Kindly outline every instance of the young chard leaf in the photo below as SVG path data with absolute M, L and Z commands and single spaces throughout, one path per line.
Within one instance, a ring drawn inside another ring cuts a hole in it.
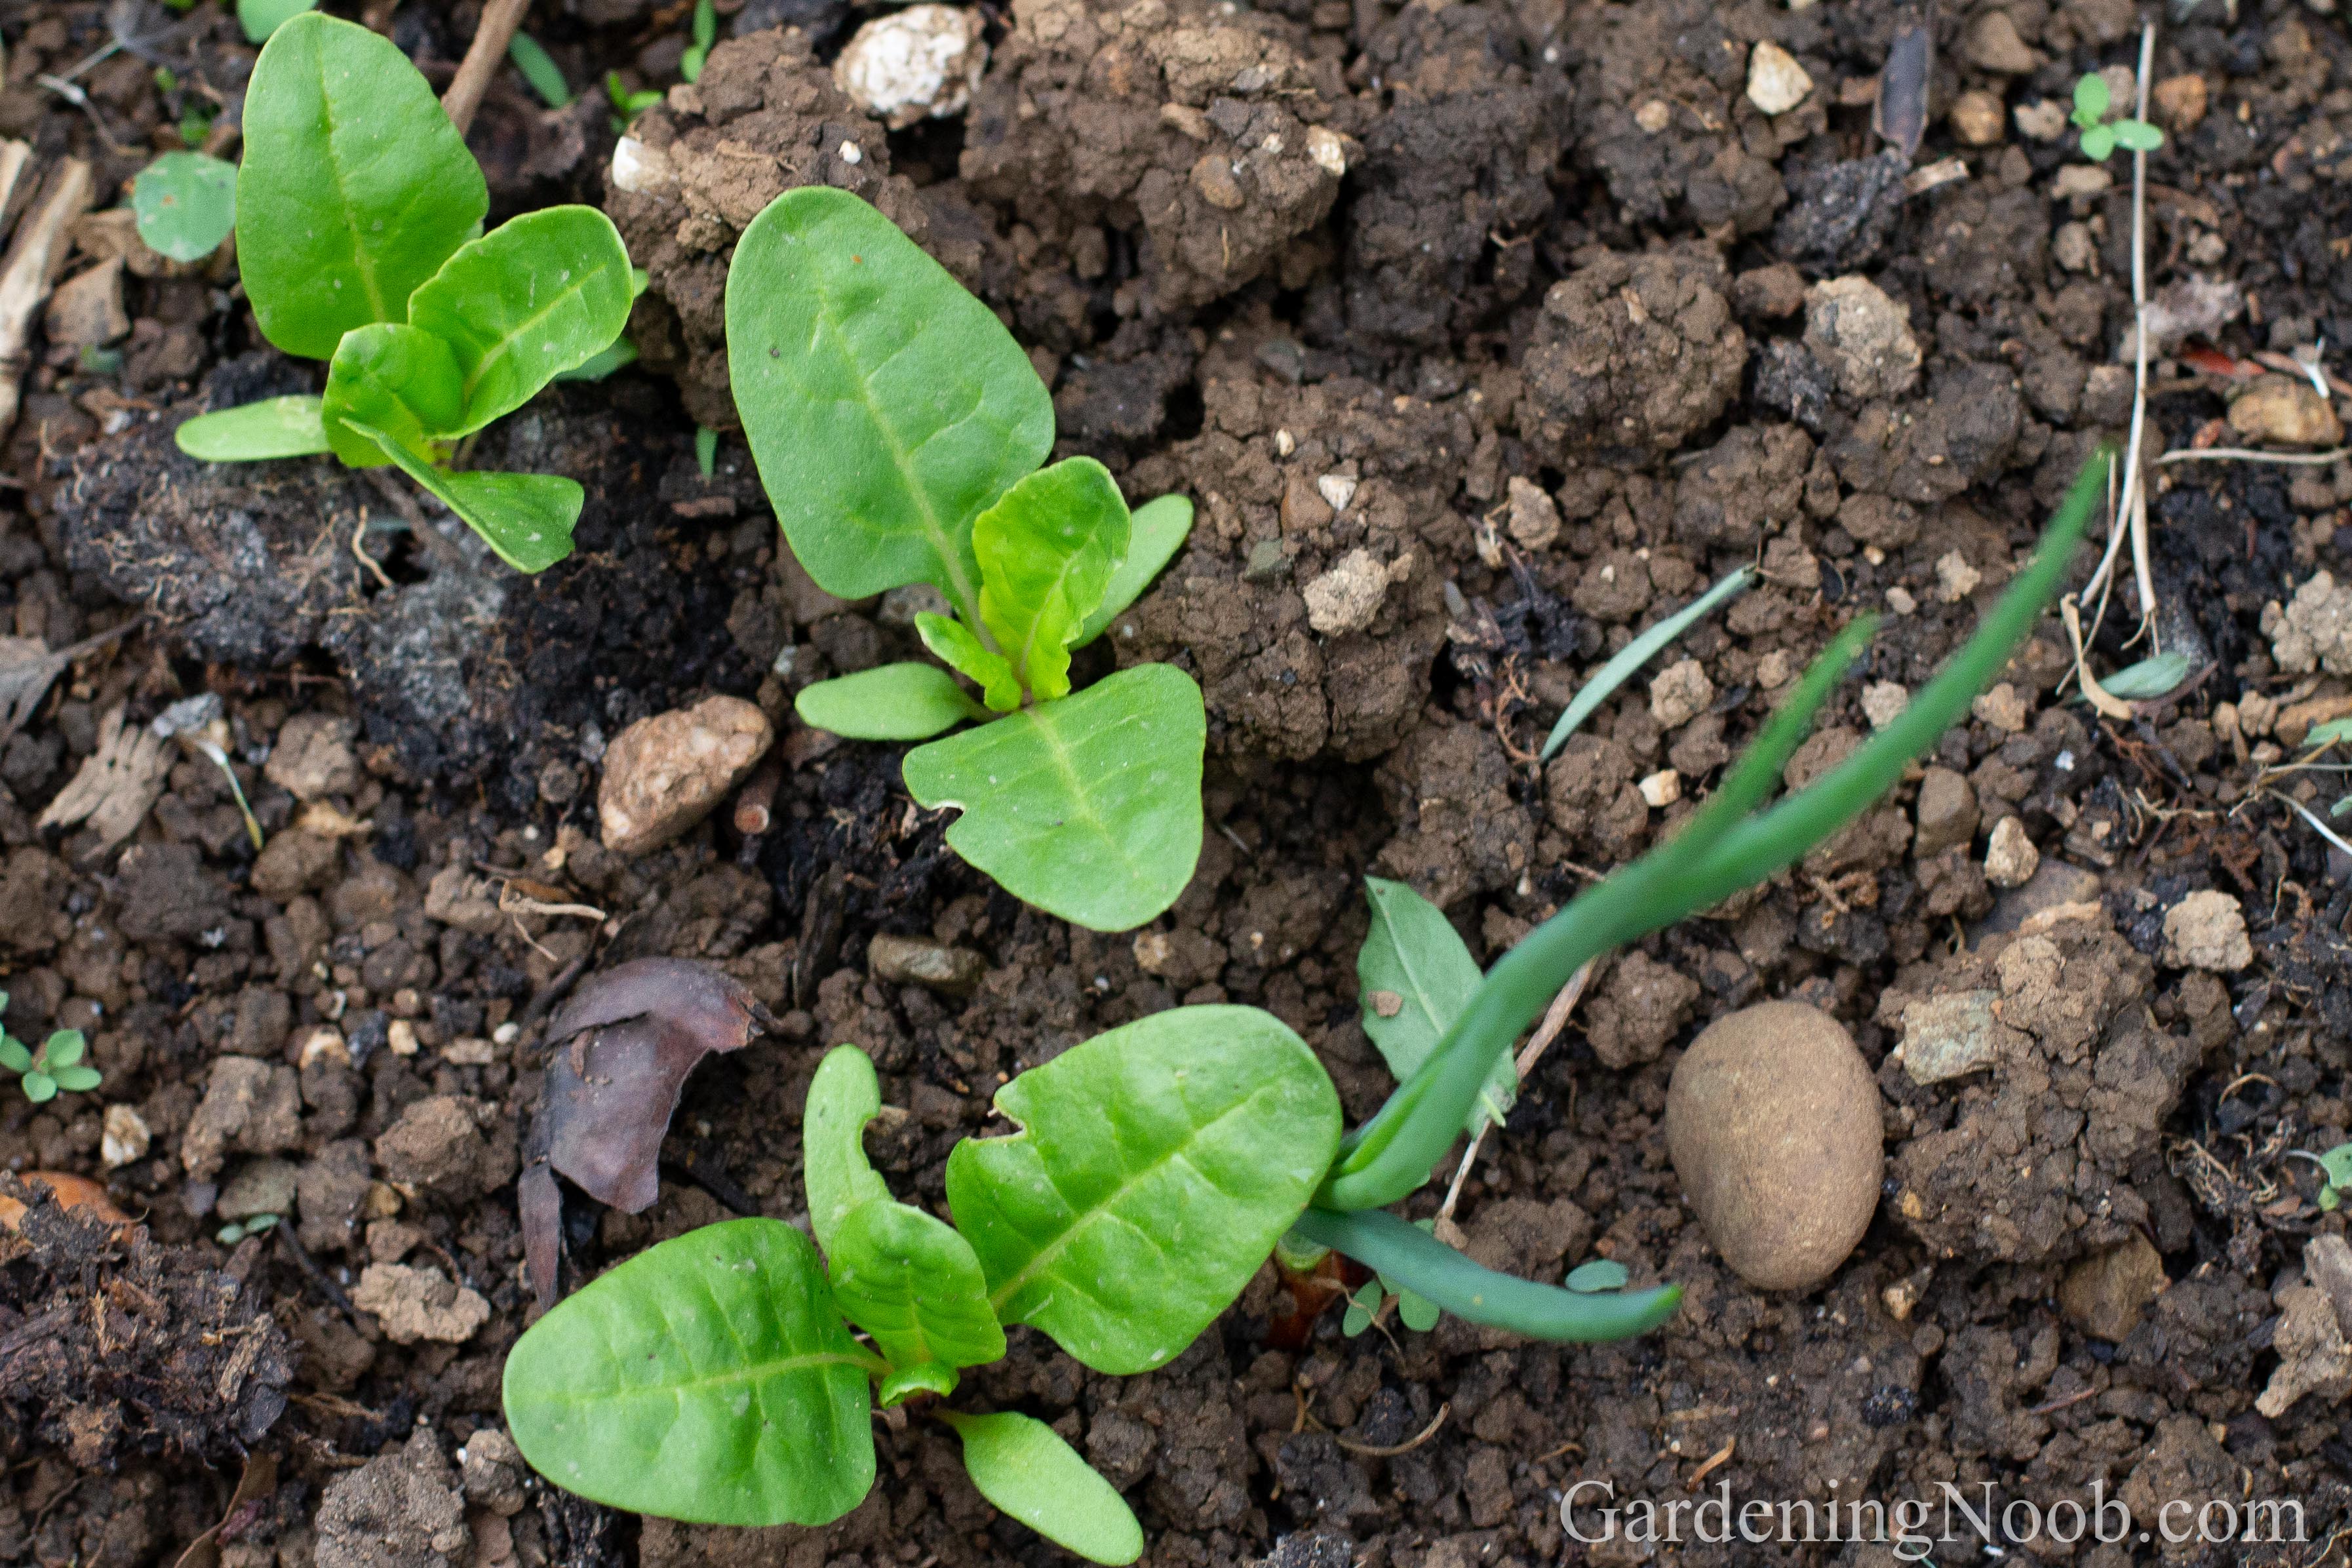
M 1189 498 L 1181 495 L 1161 496 L 1133 510 L 1129 519 L 1129 540 L 1124 558 L 1119 561 L 1097 608 L 1087 616 L 1071 647 L 1084 647 L 1101 636 L 1113 619 L 1134 603 L 1181 546 L 1192 527 L 1195 508 Z
M 1046 1424 L 1015 1412 L 974 1415 L 943 1409 L 939 1414 L 961 1437 L 967 1470 L 980 1494 L 998 1509 L 1069 1551 L 1096 1563 L 1120 1566 L 1137 1561 L 1145 1544 L 1140 1528 L 1122 1497 Z
M 808 725 L 856 740 L 925 741 L 961 721 L 991 718 L 987 710 L 972 700 L 950 673 L 931 665 L 902 661 L 816 683 L 803 689 L 795 700 L 795 712 Z
M 561 476 L 477 472 L 453 473 L 437 469 L 379 431 L 351 421 L 351 427 L 367 436 L 412 479 L 468 524 L 501 559 L 520 572 L 536 573 L 565 557 L 572 550 L 572 532 L 584 501 L 584 491 L 578 482 Z
M 1311 1050 L 1282 1022 L 1253 1007 L 1180 1006 L 1108 1031 L 1019 1076 L 996 1093 L 996 1108 L 1024 1129 L 1017 1136 L 964 1140 L 949 1156 L 946 1188 L 957 1224 L 980 1258 L 998 1320 L 1035 1325 L 1087 1366 L 1112 1374 L 1145 1372 L 1171 1362 L 1235 1298 L 1305 1204 L 1337 1145 L 1339 1114 L 1336 1091 Z
M 875 1473 L 868 1373 L 881 1369 L 848 1336 L 812 1243 L 792 1226 L 760 1217 L 711 1225 L 650 1248 L 608 1272 L 555 1307 L 514 1344 L 502 1380 L 505 1414 L 513 1440 L 532 1467 L 568 1489 L 611 1507 L 706 1523 L 823 1525 L 849 1511 L 867 1494 Z
M 206 462 L 250 461 L 312 456 L 331 450 L 321 417 L 322 398 L 313 395 L 297 395 L 270 398 L 196 416 L 181 424 L 174 432 L 174 442 L 184 454 Z
M 245 153 L 237 184 L 238 256 L 243 282 L 265 336 L 288 354 L 329 359 L 347 331 L 368 324 L 405 321 L 409 297 L 468 237 L 488 209 L 482 173 L 424 79 L 393 43 L 365 27 L 312 12 L 289 20 L 272 33 L 255 67 L 244 110 Z
M 463 376 L 463 416 L 448 436 L 468 435 L 524 404 L 556 375 L 582 364 L 612 343 L 626 324 L 632 301 L 629 258 L 613 222 L 597 209 L 577 205 L 556 206 L 519 216 L 458 247 L 408 299 L 408 322 L 447 342 Z
M 947 1223 L 912 1205 L 887 1200 L 858 1205 L 836 1226 L 833 1243 L 826 1247 L 836 1303 L 851 1322 L 866 1331 L 895 1370 L 931 1361 L 954 1368 L 987 1364 L 1006 1354 L 1005 1336 L 989 1304 L 985 1278 L 971 1244 Z
M 919 612 L 916 617 L 917 629 L 927 648 L 982 688 L 987 708 L 1000 713 L 1012 711 L 1021 706 L 1022 689 L 1010 664 L 1003 656 L 985 647 L 977 635 L 957 619 L 931 612 Z
M 742 232 L 729 275 L 726 306 L 729 360 L 734 395 L 761 477 L 796 557 L 821 588 L 854 599 L 920 580 L 937 584 L 965 616 L 978 619 L 979 574 L 970 538 L 973 519 L 1048 456 L 1055 430 L 1051 396 L 1019 346 L 994 314 L 872 206 L 842 190 L 811 185 L 781 195 Z
M 820 1246 L 829 1254 L 835 1249 L 837 1230 L 853 1211 L 871 1204 L 893 1202 L 887 1183 L 872 1168 L 862 1146 L 863 1129 L 880 1110 L 879 1083 L 870 1060 L 859 1047 L 846 1044 L 835 1047 L 821 1061 L 808 1092 L 803 1112 L 803 1176 L 813 1230 Z
M 1099 931 L 1126 931 L 1160 913 L 1181 893 L 1198 860 L 1202 823 L 1201 789 L 1206 721 L 1200 690 L 1189 676 L 1169 664 L 1150 664 L 1121 670 L 1076 694 L 922 746 L 907 754 L 901 769 L 908 790 L 927 809 L 958 805 L 964 813 L 946 829 L 950 846 L 1015 896 L 1063 918 Z
M 1025 476 L 975 521 L 971 540 L 982 574 L 981 616 L 1015 675 L 1041 702 L 1068 695 L 1069 650 L 1087 616 L 1101 602 L 1114 568 L 1129 550 L 1129 516 L 1123 498 L 1108 470 L 1094 458 L 1073 458 Z
M 191 151 L 163 153 L 137 175 L 133 185 L 132 205 L 137 230 L 147 246 L 175 261 L 194 262 L 215 252 L 235 226 L 236 166 L 218 158 Z
M 405 324 L 376 323 L 347 332 L 333 353 L 320 414 L 326 437 L 336 457 L 352 467 L 381 467 L 394 460 L 363 428 L 373 432 L 423 460 L 429 461 L 434 440 L 448 432 L 463 415 L 463 375 L 451 346 L 437 335 Z
M 1406 884 L 1367 877 L 1366 889 L 1372 913 L 1370 927 L 1358 957 L 1362 1027 L 1400 1082 L 1409 1078 L 1425 1059 L 1475 991 L 1484 973 L 1444 914 Z M 1500 1123 L 1517 1099 L 1517 1079 L 1511 1058 L 1499 1059 L 1464 1128 L 1473 1137 L 1489 1119 Z
M 886 1409 L 901 1404 L 918 1394 L 929 1394 L 943 1398 L 952 1394 L 960 1384 L 960 1372 L 955 1368 L 938 1362 L 920 1362 L 892 1371 L 877 1387 L 877 1405 Z

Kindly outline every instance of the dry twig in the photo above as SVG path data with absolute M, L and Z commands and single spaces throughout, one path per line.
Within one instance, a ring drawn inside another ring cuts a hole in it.
M 462 137 L 468 130 L 497 69 L 506 58 L 509 45 L 528 8 L 529 0 L 488 0 L 470 46 L 441 101 L 444 109 Z
M 90 206 L 93 195 L 90 165 L 69 158 L 61 163 L 40 207 L 23 219 L 0 272 L 0 437 L 13 427 L 20 406 L 22 378 L 28 366 L 32 322 L 67 258 L 68 227 Z

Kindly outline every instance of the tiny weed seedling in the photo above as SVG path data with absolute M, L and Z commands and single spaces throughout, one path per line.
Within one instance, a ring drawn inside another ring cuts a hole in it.
M 1190 879 L 1200 851 L 1205 715 L 1199 687 L 1171 665 L 1131 666 L 1072 694 L 1071 654 L 1101 636 L 1180 548 L 1192 523 L 1190 500 L 1165 496 L 1131 512 L 1108 469 L 1083 457 L 1041 468 L 1055 438 L 1051 395 L 998 318 L 878 212 L 849 193 L 821 186 L 786 192 L 744 230 L 730 268 L 726 300 L 730 365 L 738 410 L 762 480 L 795 556 L 820 588 L 851 600 L 919 582 L 937 587 L 952 612 L 915 617 L 924 646 L 980 689 L 976 699 L 939 665 L 904 661 L 809 686 L 795 704 L 805 722 L 856 740 L 926 741 L 970 720 L 980 726 L 908 752 L 904 782 L 922 806 L 961 808 L 946 838 L 963 858 L 1027 902 L 1094 930 L 1125 931 L 1167 910 Z
M 179 447 L 199 459 L 234 462 L 331 453 L 352 467 L 396 466 L 472 527 L 512 567 L 535 573 L 566 555 L 583 497 L 578 483 L 559 476 L 456 471 L 448 465 L 457 445 L 615 344 L 635 293 L 632 269 L 614 226 L 594 207 L 564 205 L 515 218 L 486 235 L 478 232 L 488 202 L 482 173 L 422 76 L 390 41 L 364 27 L 309 11 L 277 26 L 256 64 L 244 110 L 246 153 L 235 189 L 237 250 L 244 286 L 264 335 L 287 353 L 330 362 L 325 395 L 280 397 L 202 416 L 178 427 Z
M 203 259 L 219 247 L 235 226 L 236 167 L 224 160 L 196 152 L 174 152 L 159 156 L 135 177 L 131 201 L 137 230 L 145 245 L 173 261 L 186 263 Z
M 102 1074 L 83 1063 L 88 1044 L 81 1030 L 63 1029 L 52 1032 L 37 1050 L 30 1049 L 0 1026 L 0 1067 L 19 1076 L 19 1089 L 27 1101 L 36 1104 L 47 1103 L 61 1092 L 76 1093 L 95 1090 L 102 1081 Z M 0 1011 L 5 1008 L 7 996 L 0 992 Z
M 2107 119 L 2111 107 L 2111 92 L 2102 75 L 2093 71 L 2079 79 L 2074 89 L 2071 120 L 2080 132 L 2081 152 L 2091 160 L 2104 163 L 2117 147 L 2135 152 L 2153 152 L 2163 144 L 2163 132 L 2147 122 L 2135 118 Z
M 679 69 L 682 79 L 690 85 L 698 81 L 716 37 L 718 18 L 715 0 L 697 0 L 691 21 L 691 42 L 681 57 Z
M 815 1241 L 766 1218 L 729 1221 L 662 1244 L 614 1268 L 550 1311 L 516 1343 L 504 1372 L 505 1414 L 520 1451 L 550 1480 L 616 1508 L 715 1523 L 822 1525 L 859 1504 L 875 1479 L 872 1408 L 921 1400 L 960 1433 L 974 1484 L 999 1509 L 1097 1562 L 1131 1562 L 1144 1543 L 1126 1504 L 1045 1426 L 1022 1415 L 949 1410 L 962 1370 L 1003 1355 L 1004 1328 L 1026 1323 L 1093 1371 L 1129 1375 L 1168 1365 L 1231 1304 L 1269 1255 L 1294 1265 L 1330 1247 L 1375 1273 L 1339 1328 L 1360 1332 L 1394 1295 L 1408 1328 L 1441 1313 L 1555 1342 L 1618 1339 L 1655 1328 L 1679 1303 L 1679 1286 L 1631 1289 L 1622 1266 L 1593 1259 L 1554 1287 L 1487 1269 L 1386 1207 L 1416 1193 L 1455 1137 L 1490 1114 L 1516 1038 L 1584 961 L 1712 905 L 1792 864 L 1882 797 L 1999 671 L 2051 597 L 2105 484 L 2103 454 L 2080 477 L 2038 552 L 1961 651 L 1895 720 L 1806 789 L 1759 811 L 1817 710 L 1867 643 L 1867 618 L 1841 632 L 1676 837 L 1578 898 L 1481 975 L 1391 883 L 1374 888 L 1375 930 L 1360 967 L 1368 1017 L 1380 1017 L 1403 1080 L 1373 1119 L 1342 1137 L 1338 1093 L 1307 1045 L 1272 1015 L 1242 1005 L 1181 1005 L 1106 1032 L 1012 1079 L 994 1100 L 1019 1132 L 960 1142 L 946 1163 L 950 1223 L 894 1199 L 859 1142 L 881 1100 L 871 1063 L 853 1047 L 837 1048 L 822 1063 L 806 1101 L 803 1169 Z
M 2352 1143 L 2338 1144 L 2323 1154 L 2315 1155 L 2302 1151 L 2290 1151 L 2290 1157 L 2304 1160 L 2318 1167 L 2321 1173 L 2321 1186 L 2315 1199 L 2317 1207 L 2324 1213 L 2333 1213 L 2342 1205 L 2345 1193 L 2352 1191 Z
M 566 109 L 573 100 L 573 94 L 562 70 L 546 48 L 529 34 L 519 29 L 509 42 L 509 58 L 540 98 L 551 109 Z

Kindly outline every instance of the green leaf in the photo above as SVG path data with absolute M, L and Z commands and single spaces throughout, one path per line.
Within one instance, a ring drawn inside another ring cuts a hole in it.
M 2084 129 L 2081 138 L 2081 149 L 2084 155 L 2095 162 L 2105 162 L 2113 152 L 2117 139 L 2113 126 L 2102 124 Z
M 2130 151 L 2145 153 L 2156 151 L 2162 145 L 2164 138 L 2161 131 L 2147 121 L 2133 119 L 2116 121 L 2110 129 L 2116 143 Z
M 719 436 L 716 429 L 706 426 L 698 426 L 695 437 L 695 449 L 698 470 L 705 480 L 712 478 L 715 472 L 716 458 Z
M 2338 1187 L 2352 1186 L 2352 1142 L 2336 1146 L 2318 1158 L 2331 1185 Z
M 466 522 L 510 566 L 526 573 L 538 573 L 571 553 L 572 531 L 585 498 L 578 482 L 558 476 L 483 472 L 452 473 L 438 469 L 374 429 L 353 422 L 350 427 L 370 437 L 395 464 Z
M 1010 712 L 1022 705 L 1022 689 L 1009 662 L 1000 654 L 987 647 L 969 627 L 954 618 L 931 612 L 919 612 L 916 616 L 917 630 L 928 649 L 982 687 L 987 709 L 998 713 Z
M 1366 878 L 1372 922 L 1357 957 L 1362 1027 L 1400 1082 L 1419 1068 L 1476 990 L 1484 973 L 1444 913 L 1405 883 Z M 1518 1085 L 1514 1062 L 1507 1056 L 1498 1062 L 1464 1128 L 1473 1137 L 1490 1120 L 1500 1123 L 1515 1102 Z M 1395 1001 L 1393 1013 L 1382 1013 L 1389 997 Z
M 862 1146 L 863 1130 L 880 1109 L 879 1083 L 870 1060 L 856 1045 L 837 1045 L 823 1058 L 808 1089 L 803 1116 L 803 1174 L 813 1230 L 820 1246 L 829 1253 L 835 1248 L 837 1229 L 852 1212 L 869 1204 L 893 1202 L 887 1184 L 872 1168 Z
M 1400 1289 L 1397 1293 L 1399 1318 L 1405 1327 L 1414 1331 L 1425 1332 L 1434 1328 L 1443 1313 L 1438 1307 L 1410 1289 Z
M 317 395 L 297 395 L 267 399 L 199 416 L 182 423 L 174 431 L 175 443 L 184 453 L 201 460 L 219 462 L 249 461 L 304 457 L 331 450 L 321 419 L 322 399 Z
M 2073 94 L 2074 116 L 2077 123 L 2086 126 L 2096 124 L 2108 111 L 2110 105 L 2110 91 L 2101 74 L 2094 72 L 2084 75 L 2075 84 Z
M 570 371 L 559 373 L 553 379 L 564 382 L 594 382 L 603 380 L 638 359 L 639 354 L 633 342 L 623 336 Z
M 2109 694 L 2126 700 L 2155 700 L 2175 689 L 2190 674 L 2190 660 L 2186 654 L 2169 650 L 2137 662 L 2102 680 L 2100 684 Z
M 132 205 L 138 233 L 149 247 L 173 260 L 185 263 L 202 259 L 215 251 L 235 226 L 237 173 L 236 166 L 219 158 L 194 152 L 174 152 L 162 154 L 139 174 L 133 183 Z
M 1636 637 L 1577 692 L 1550 731 L 1540 752 L 1540 760 L 1549 761 L 1584 721 L 1615 690 L 1693 624 L 1724 602 L 1742 592 L 1756 576 L 1754 567 L 1742 566 L 1727 574 L 1690 605 L 1664 617 Z
M 2307 749 L 2352 739 L 2352 718 L 2343 718 L 2326 721 L 2310 727 L 2300 744 Z
M 324 360 L 331 357 L 346 331 L 369 323 L 404 321 L 410 295 L 474 232 L 488 205 L 483 175 L 423 77 L 388 39 L 357 25 L 311 12 L 289 21 L 273 34 L 256 65 L 244 107 L 245 152 L 236 190 L 241 279 L 265 336 L 287 353 Z
M 1101 636 L 1114 618 L 1131 605 L 1181 547 L 1195 520 L 1193 502 L 1183 495 L 1166 495 L 1149 502 L 1131 512 L 1129 540 L 1126 553 L 1114 571 L 1098 605 L 1086 619 L 1072 647 L 1084 647 Z
M 992 1363 L 1006 1354 L 1005 1334 L 988 1304 L 986 1280 L 970 1242 L 942 1220 L 912 1205 L 887 1200 L 859 1205 L 839 1222 L 826 1251 L 836 1302 L 846 1318 L 868 1333 L 894 1369 L 929 1361 L 960 1367 Z
M 975 521 L 971 541 L 982 574 L 981 616 L 1015 675 L 1039 700 L 1053 700 L 1069 694 L 1068 652 L 1087 617 L 1101 602 L 1115 566 L 1129 550 L 1129 517 L 1116 482 L 1100 462 L 1084 457 L 1066 459 L 1024 477 Z
M 21 1079 L 22 1093 L 28 1101 L 35 1104 L 46 1103 L 56 1097 L 59 1086 L 51 1076 L 39 1070 L 32 1070 L 25 1073 Z
M 692 29 L 693 43 L 682 53 L 679 68 L 683 80 L 690 84 L 698 81 L 716 37 L 717 16 L 714 0 L 698 0 L 693 17 Z
M 515 218 L 459 247 L 409 300 L 409 322 L 446 341 L 463 374 L 463 419 L 447 436 L 468 435 L 528 401 L 555 375 L 583 363 L 614 342 L 626 325 L 631 305 L 630 263 L 612 220 L 595 208 L 573 205 L 551 207 Z
M 1377 1270 L 1436 1306 L 1465 1321 L 1557 1342 L 1609 1341 L 1645 1332 L 1671 1315 L 1682 1297 L 1681 1287 L 1671 1285 L 1640 1292 L 1584 1294 L 1489 1271 L 1423 1230 L 1385 1211 L 1370 1209 L 1344 1214 L 1310 1207 L 1299 1219 L 1298 1231 Z
M 288 21 L 315 8 L 318 0 L 237 0 L 236 13 L 239 23 L 248 41 L 257 45 L 265 42 Z
M 464 417 L 464 383 L 459 363 L 450 345 L 437 335 L 407 324 L 380 323 L 359 328 L 346 334 L 333 354 L 320 413 L 327 439 L 337 457 L 352 467 L 380 467 L 394 459 L 379 451 L 375 438 L 358 430 L 371 429 L 422 460 L 428 460 L 436 438 L 446 434 Z
M 512 1439 L 539 1473 L 567 1489 L 617 1509 L 707 1523 L 824 1525 L 858 1505 L 874 1479 L 867 1355 L 847 1335 L 811 1241 L 790 1225 L 753 1217 L 707 1226 L 641 1252 L 559 1304 L 516 1342 L 504 1367 L 504 1408 Z
M 0 1068 L 21 1074 L 32 1069 L 34 1059 L 33 1055 L 23 1043 L 9 1036 L 0 1033 Z
M 1201 784 L 1206 721 L 1200 691 L 1190 677 L 1169 664 L 1150 664 L 1122 670 L 1076 694 L 914 749 L 903 761 L 903 781 L 924 807 L 959 806 L 964 814 L 946 829 L 950 846 L 1015 896 L 1066 920 L 1099 931 L 1129 930 L 1165 910 L 1184 889 L 1198 859 L 1202 829 Z
M 1370 1327 L 1377 1311 L 1383 1292 L 1378 1281 L 1369 1281 L 1349 1301 L 1343 1314 L 1341 1331 L 1345 1337 L 1351 1338 L 1359 1336 Z
M 1108 1373 L 1139 1373 L 1170 1363 L 1236 1297 L 1304 1205 L 1337 1144 L 1338 1097 L 1314 1053 L 1281 1021 L 1255 1008 L 1212 1005 L 1166 1010 L 1104 1033 L 1015 1078 L 995 1095 L 996 1109 L 1024 1129 L 1017 1136 L 964 1140 L 950 1154 L 946 1188 L 957 1224 L 981 1258 L 998 1320 L 1037 1326 L 1084 1364 Z
M 893 1371 L 879 1384 L 876 1402 L 879 1407 L 887 1408 L 902 1404 L 918 1394 L 929 1394 L 944 1398 L 951 1394 L 960 1384 L 960 1373 L 956 1368 L 936 1362 L 921 1362 Z
M 509 41 L 509 57 L 534 90 L 550 108 L 561 109 L 570 106 L 574 96 L 560 67 L 543 47 L 529 34 L 518 30 Z
M 69 1067 L 82 1060 L 86 1050 L 86 1037 L 82 1031 L 76 1029 L 54 1031 L 42 1046 L 42 1055 L 48 1068 Z
M 795 712 L 809 726 L 857 740 L 907 741 L 926 740 L 960 722 L 992 717 L 943 669 L 923 663 L 899 662 L 816 683 L 805 688 L 795 700 Z
M 50 1075 L 60 1089 L 72 1092 L 86 1092 L 99 1087 L 102 1080 L 102 1075 L 97 1070 L 82 1065 L 55 1069 Z
M 1594 1293 L 1622 1289 L 1628 1282 L 1630 1276 L 1624 1265 L 1607 1258 L 1596 1258 L 1580 1265 L 1569 1272 L 1563 1282 L 1567 1289 L 1580 1293 Z
M 1096 1563 L 1118 1565 L 1136 1562 L 1145 1544 L 1139 1526 L 1120 1494 L 1044 1422 L 1013 1412 L 974 1415 L 943 1409 L 939 1414 L 962 1438 L 965 1465 L 977 1490 L 994 1507 L 1071 1552 Z
M 977 622 L 979 579 L 970 535 L 974 518 L 1048 456 L 1055 429 L 1051 396 L 1018 344 L 993 314 L 877 210 L 843 190 L 811 185 L 782 194 L 743 231 L 728 277 L 727 336 L 733 393 L 757 466 L 794 554 L 821 588 L 854 599 L 920 580 L 937 584 L 967 617 Z

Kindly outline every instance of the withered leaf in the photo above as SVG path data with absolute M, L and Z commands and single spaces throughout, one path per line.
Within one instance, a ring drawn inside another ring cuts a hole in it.
M 658 1193 L 659 1148 L 687 1078 L 708 1054 L 740 1049 L 769 1017 L 746 989 L 711 965 L 681 959 L 654 958 L 624 963 L 582 984 L 551 1021 L 547 1035 L 551 1053 L 542 1100 L 533 1121 L 518 1192 L 530 1274 L 542 1307 L 554 1300 L 561 1248 L 561 1195 L 553 1176 L 560 1172 L 597 1200 L 634 1215 L 651 1205 Z

